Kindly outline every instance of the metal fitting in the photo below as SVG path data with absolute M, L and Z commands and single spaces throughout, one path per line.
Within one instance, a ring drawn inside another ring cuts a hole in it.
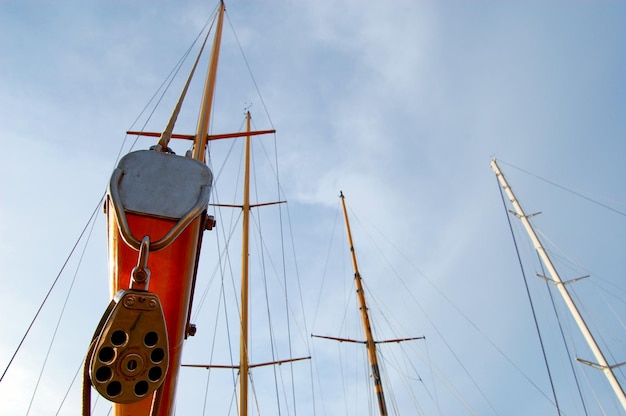
M 215 227 L 216 223 L 215 217 L 211 215 L 207 215 L 206 218 L 205 229 L 210 231 L 211 230 Z

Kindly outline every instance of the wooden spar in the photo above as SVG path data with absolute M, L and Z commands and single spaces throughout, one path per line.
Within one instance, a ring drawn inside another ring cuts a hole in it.
M 215 140 L 231 138 L 244 137 L 248 135 L 253 136 L 258 135 L 262 135 L 266 134 L 275 133 L 275 130 L 267 130 L 244 132 L 227 133 L 219 134 L 215 134 L 207 135 L 207 141 L 211 141 Z M 161 137 L 162 133 L 153 132 L 135 131 L 127 131 L 126 134 L 131 135 L 153 137 Z M 188 134 L 171 134 L 170 137 L 176 139 L 195 140 L 197 136 Z
M 359 271 L 347 212 L 344 195 L 340 191 L 340 195 L 351 255 L 354 272 L 356 289 L 359 304 L 359 308 L 365 337 L 366 341 L 330 336 L 310 334 L 313 337 L 327 339 L 341 342 L 360 343 L 366 345 L 369 360 L 371 368 L 372 377 L 374 381 L 374 390 L 378 404 L 379 410 L 380 416 L 387 416 L 387 409 L 378 359 L 376 345 L 383 343 L 398 343 L 415 340 L 423 339 L 426 337 L 412 337 L 383 340 L 374 340 L 363 286 L 361 276 Z
M 245 137 L 245 155 L 243 197 L 242 252 L 241 303 L 240 355 L 240 398 L 239 403 L 240 407 L 239 416 L 247 416 L 248 404 L 248 392 L 249 350 L 248 337 L 249 281 L 248 277 L 249 267 L 249 225 L 250 203 L 249 197 L 250 179 L 250 134 Z M 246 131 L 250 133 L 250 113 L 246 112 Z
M 358 266 L 349 223 L 345 200 L 343 193 L 341 191 L 340 195 L 348 238 L 355 278 L 356 291 L 358 296 L 359 306 L 366 342 L 365 342 L 371 367 L 372 375 L 374 382 L 374 389 L 377 399 L 380 415 L 387 416 L 387 411 L 383 388 L 377 356 L 376 347 L 376 343 L 374 340 L 370 323 L 366 301 Z
M 250 363 L 249 358 L 250 347 L 249 342 L 249 301 L 250 297 L 249 284 L 249 233 L 250 213 L 252 208 L 280 204 L 287 201 L 280 201 L 252 204 L 250 203 L 251 149 L 251 137 L 262 134 L 273 133 L 275 130 L 251 131 L 251 116 L 249 110 L 246 114 L 246 132 L 207 136 L 208 140 L 245 137 L 244 164 L 243 204 L 210 204 L 214 206 L 242 209 L 242 238 L 241 261 L 240 324 L 240 365 L 190 364 L 182 365 L 186 367 L 234 369 L 239 369 L 239 416 L 247 416 L 248 410 L 250 376 L 249 372 L 251 368 L 272 365 L 278 365 L 307 359 L 311 357 L 292 358 L 262 363 Z
M 211 57 L 206 79 L 201 108 L 199 116 L 197 131 L 193 149 L 193 157 L 203 162 L 205 161 L 205 157 L 207 142 L 207 136 L 212 108 L 220 49 L 225 6 L 222 0 L 219 7 L 216 31 L 212 48 Z
M 597 361 L 593 366 L 602 370 L 624 410 L 626 410 L 626 396 L 613 371 L 614 366 L 609 365 L 605 357 L 568 291 L 566 286 L 552 262 L 538 237 L 528 217 L 525 213 L 500 169 L 495 159 L 490 162 L 492 168 L 515 210 L 515 214 L 522 222 L 536 250 L 547 269 L 551 277 L 550 282 L 556 285 L 557 288 Z

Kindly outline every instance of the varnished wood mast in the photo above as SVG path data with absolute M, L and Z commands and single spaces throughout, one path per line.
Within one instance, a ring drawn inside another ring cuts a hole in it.
M 344 196 L 341 191 L 340 195 L 343 211 L 349 244 L 354 273 L 357 296 L 358 296 L 359 308 L 363 326 L 364 333 L 366 340 L 366 346 L 374 383 L 374 389 L 377 399 L 380 415 L 387 416 L 387 410 L 376 350 L 376 343 L 373 337 L 366 301 L 361 278 L 358 267 L 355 250 L 353 244 L 351 231 Z
M 317 335 L 312 334 L 313 337 L 333 340 L 343 342 L 362 343 L 366 345 L 371 371 L 371 375 L 374 382 L 374 390 L 378 405 L 380 416 L 388 416 L 387 408 L 379 364 L 376 345 L 384 343 L 397 343 L 425 338 L 423 337 L 415 337 L 381 340 L 374 340 L 371 324 L 361 276 L 359 270 L 352 238 L 351 230 L 346 207 L 345 198 L 341 191 L 340 195 L 352 262 L 354 273 L 355 283 L 362 325 L 366 340 L 364 341 L 350 339 L 331 336 Z
M 216 30 L 212 50 L 209 66 L 206 78 L 202 104 L 199 116 L 197 131 L 194 144 L 193 157 L 203 162 L 205 161 L 207 141 L 207 133 L 209 130 L 210 117 L 212 112 L 212 108 L 215 86 L 222 34 L 223 19 L 225 8 L 224 2 L 222 0 L 219 7 Z

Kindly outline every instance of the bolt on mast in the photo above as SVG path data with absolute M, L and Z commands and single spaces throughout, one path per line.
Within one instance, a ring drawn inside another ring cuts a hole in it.
M 605 375 L 622 406 L 626 411 L 626 396 L 612 369 L 620 364 L 611 366 L 608 363 L 567 289 L 566 284 L 568 282 L 563 282 L 542 244 L 535 232 L 533 227 L 499 167 L 495 159 L 491 160 L 491 166 L 501 186 L 504 190 L 515 210 L 515 214 L 522 222 L 534 246 L 551 277 L 549 281 L 555 285 L 560 293 L 579 328 L 585 340 L 589 346 L 597 362 L 597 364 L 579 360 L 601 370 Z

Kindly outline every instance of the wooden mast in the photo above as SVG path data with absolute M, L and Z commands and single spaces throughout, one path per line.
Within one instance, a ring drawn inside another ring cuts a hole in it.
M 579 360 L 603 371 L 620 403 L 626 411 L 626 396 L 613 371 L 614 366 L 609 365 L 600 348 L 593 336 L 567 289 L 566 284 L 561 278 L 538 237 L 528 217 L 525 213 L 500 169 L 495 159 L 491 160 L 491 166 L 515 210 L 515 214 L 522 222 L 536 250 L 547 269 L 551 277 L 550 283 L 555 284 L 591 350 L 597 362 L 597 364 Z
M 245 139 L 245 155 L 243 197 L 242 252 L 241 303 L 240 355 L 240 416 L 247 416 L 248 405 L 247 401 L 248 397 L 249 348 L 248 341 L 249 279 L 249 225 L 250 203 L 249 199 L 250 177 L 250 135 L 248 134 Z M 250 133 L 250 112 L 246 112 L 246 132 Z
M 350 228 L 346 206 L 344 196 L 340 191 L 340 195 L 348 238 L 354 272 L 356 289 L 364 332 L 366 339 L 366 346 L 371 367 L 372 375 L 374 382 L 374 389 L 377 399 L 380 415 L 387 416 L 387 411 L 383 388 L 378 362 L 376 348 L 376 343 L 374 340 L 370 323 L 366 301 L 358 266 Z
M 251 116 L 249 111 L 246 111 L 246 131 L 241 133 L 233 133 L 207 136 L 207 140 L 214 140 L 230 138 L 245 137 L 244 164 L 243 204 L 211 204 L 215 206 L 233 208 L 238 208 L 242 210 L 242 239 L 241 262 L 240 323 L 240 365 L 189 364 L 182 365 L 183 367 L 239 369 L 239 416 L 247 416 L 248 412 L 250 369 L 270 365 L 278 365 L 307 359 L 311 357 L 292 358 L 260 363 L 250 363 L 249 356 L 250 349 L 249 340 L 249 301 L 250 297 L 249 284 L 249 259 L 250 255 L 249 244 L 249 233 L 250 213 L 253 208 L 283 203 L 287 201 L 279 201 L 254 204 L 250 203 L 250 193 L 251 137 L 264 134 L 275 133 L 275 130 L 251 131 Z
M 196 136 L 194 142 L 193 153 L 193 157 L 203 162 L 205 161 L 205 154 L 208 138 L 207 136 L 212 108 L 219 56 L 222 35 L 223 19 L 225 8 L 224 2 L 221 0 L 219 8 L 215 35 L 213 43 L 210 61 L 205 83 L 202 103 L 198 123 Z
M 378 361 L 376 345 L 384 343 L 398 343 L 420 339 L 424 339 L 424 336 L 381 340 L 374 340 L 367 307 L 361 276 L 358 267 L 355 250 L 353 244 L 350 226 L 343 192 L 340 191 L 340 195 L 348 238 L 355 278 L 356 291 L 357 293 L 362 324 L 366 340 L 365 341 L 331 336 L 310 334 L 313 337 L 327 339 L 342 342 L 347 342 L 365 344 L 367 349 L 368 357 L 370 363 L 372 376 L 374 383 L 374 390 L 378 404 L 380 416 L 387 416 L 387 409 Z

